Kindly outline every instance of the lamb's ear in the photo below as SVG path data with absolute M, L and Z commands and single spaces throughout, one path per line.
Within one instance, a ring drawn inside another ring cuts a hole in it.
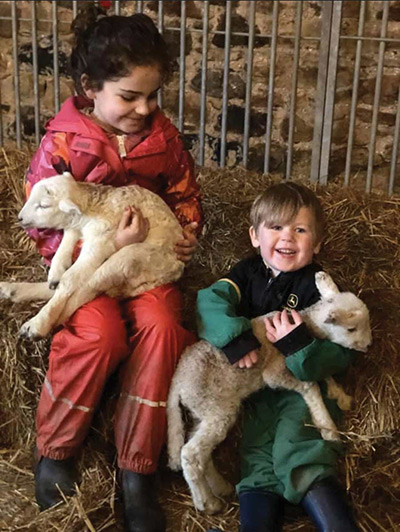
M 60 200 L 58 206 L 60 210 L 61 211 L 70 214 L 74 214 L 81 215 L 81 212 L 78 206 L 70 200 Z
M 322 298 L 327 299 L 332 297 L 340 291 L 337 286 L 329 275 L 326 272 L 320 271 L 315 273 L 315 280 L 317 288 L 320 293 Z

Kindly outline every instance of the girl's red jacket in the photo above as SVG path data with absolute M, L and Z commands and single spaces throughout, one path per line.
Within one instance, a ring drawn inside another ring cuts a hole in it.
M 203 222 L 200 187 L 196 182 L 193 159 L 184 148 L 180 133 L 158 108 L 153 114 L 148 136 L 123 155 L 118 154 L 118 139 L 109 135 L 81 110 L 90 107 L 91 101 L 81 96 L 77 96 L 67 99 L 56 116 L 46 123 L 46 132 L 37 151 L 32 160 L 26 175 L 26 194 L 28 198 L 32 187 L 39 180 L 67 171 L 71 172 L 76 180 L 115 186 L 136 184 L 155 192 L 163 198 L 175 214 L 182 226 L 194 221 L 199 222 L 199 232 Z M 62 239 L 62 232 L 51 230 L 35 230 L 29 230 L 30 236 L 35 240 L 40 253 L 49 265 Z

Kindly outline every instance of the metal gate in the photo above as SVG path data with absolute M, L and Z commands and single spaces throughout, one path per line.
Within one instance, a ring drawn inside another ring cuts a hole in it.
M 398 150 L 400 126 L 400 8 L 397 1 L 285 1 L 281 0 L 235 1 L 188 1 L 166 0 L 97 2 L 108 8 L 108 13 L 125 15 L 143 11 L 153 18 L 160 31 L 174 43 L 179 75 L 172 90 L 168 85 L 159 96 L 159 105 L 169 114 L 190 144 L 199 165 L 237 165 L 265 172 L 276 171 L 286 178 L 301 174 L 323 184 L 333 175 L 346 186 L 354 183 L 368 191 L 378 188 L 392 194 L 398 184 Z M 39 142 L 46 116 L 41 95 L 41 85 L 45 76 L 53 83 L 53 112 L 57 112 L 64 98 L 59 83 L 66 77 L 59 71 L 62 43 L 61 30 L 76 15 L 83 1 L 13 1 L 1 3 L 0 24 L 10 25 L 10 66 L 2 70 L 0 129 L 0 144 L 11 141 L 21 147 L 25 141 Z M 40 65 L 43 39 L 47 39 L 53 63 L 44 75 Z M 25 80 L 28 74 L 32 77 L 32 92 L 24 95 L 21 91 L 21 74 Z M 7 77 L 12 75 L 13 101 L 3 101 Z M 29 128 L 24 122 L 24 113 L 32 113 Z M 238 80 L 244 82 L 239 93 L 234 86 Z M 314 76 L 312 85 L 305 79 L 310 72 Z M 215 85 L 215 79 L 221 80 L 220 95 Z M 192 65 L 197 65 L 197 75 L 193 77 Z M 192 40 L 192 48 L 188 51 L 188 35 Z M 220 68 L 220 78 L 214 76 L 216 68 Z M 212 74 L 215 78 L 211 89 L 209 79 Z M 236 123 L 232 127 L 232 116 L 239 117 Z M 341 75 L 347 81 L 337 85 Z

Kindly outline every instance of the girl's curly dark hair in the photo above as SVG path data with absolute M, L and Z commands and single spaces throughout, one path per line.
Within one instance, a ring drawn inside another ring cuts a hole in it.
M 91 4 L 79 13 L 73 22 L 71 27 L 75 35 L 75 42 L 70 60 L 71 72 L 77 92 L 82 94 L 81 75 L 86 74 L 88 78 L 88 85 L 84 87 L 96 90 L 102 90 L 104 81 L 117 80 L 128 75 L 133 67 L 154 65 L 158 67 L 165 81 L 171 73 L 171 60 L 167 51 L 167 45 L 149 16 L 142 14 L 135 14 L 129 17 L 121 16 L 107 16 L 104 10 Z

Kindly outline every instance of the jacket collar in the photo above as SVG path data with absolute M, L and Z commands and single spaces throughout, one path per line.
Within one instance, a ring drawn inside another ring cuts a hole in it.
M 79 111 L 87 107 L 92 107 L 92 101 L 83 96 L 72 96 L 65 101 L 57 115 L 46 123 L 46 130 L 50 131 L 72 133 L 76 134 L 87 139 L 96 140 L 108 145 L 110 141 L 105 131 L 84 114 Z M 158 107 L 152 116 L 151 133 L 147 138 L 133 149 L 131 153 L 136 157 L 149 154 L 166 152 L 166 143 L 178 134 L 177 128 L 165 117 Z M 85 151 L 83 142 L 80 150 Z
M 265 263 L 260 254 L 259 256 L 262 270 L 264 274 L 267 279 L 273 279 L 279 283 L 286 283 L 291 280 L 298 278 L 301 278 L 305 275 L 309 273 L 315 273 L 321 270 L 321 267 L 317 263 L 313 262 L 296 271 L 282 272 L 277 276 L 275 277 L 272 276 L 272 271 Z

